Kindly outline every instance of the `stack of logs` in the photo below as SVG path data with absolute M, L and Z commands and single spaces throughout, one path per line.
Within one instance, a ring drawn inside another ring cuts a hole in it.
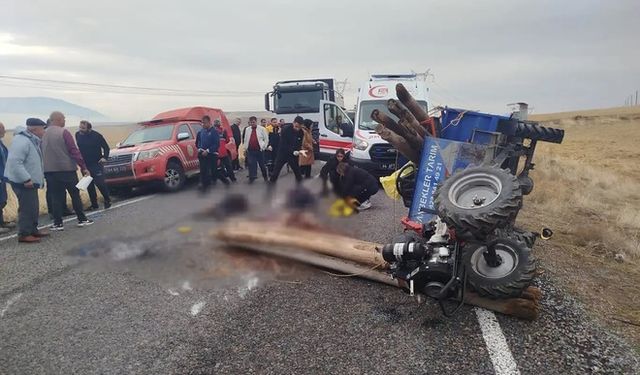
M 418 166 L 421 152 L 423 146 L 425 137 L 428 135 L 433 136 L 438 134 L 434 120 L 430 118 L 425 110 L 410 94 L 403 85 L 399 83 L 396 87 L 397 96 L 399 100 L 389 99 L 387 103 L 389 111 L 395 115 L 400 121 L 397 122 L 379 110 L 374 110 L 370 117 L 379 124 L 375 131 L 385 140 L 391 144 L 403 155 Z

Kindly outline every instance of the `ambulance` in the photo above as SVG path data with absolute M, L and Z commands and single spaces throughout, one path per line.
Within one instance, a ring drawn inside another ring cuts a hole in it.
M 398 121 L 397 117 L 390 113 L 387 108 L 387 100 L 392 99 L 397 99 L 395 85 L 401 82 L 416 100 L 420 104 L 427 110 L 427 99 L 428 89 L 425 82 L 414 73 L 407 74 L 372 74 L 369 79 L 359 88 L 355 119 L 355 128 L 351 153 L 351 159 L 354 164 L 368 171 L 375 176 L 379 177 L 388 175 L 394 172 L 397 168 L 401 167 L 404 160 L 392 146 L 381 138 L 375 131 L 377 124 L 371 117 L 371 113 L 376 109 L 383 112 L 388 116 Z

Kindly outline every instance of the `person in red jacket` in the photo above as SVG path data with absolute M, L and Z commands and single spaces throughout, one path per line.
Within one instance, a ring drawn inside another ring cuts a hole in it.
M 222 128 L 220 120 L 215 120 L 214 125 L 215 129 L 219 132 L 220 136 L 220 144 L 218 152 L 218 157 L 220 165 L 220 169 L 222 170 L 222 175 L 227 177 L 233 182 L 237 181 L 234 173 L 230 154 L 227 148 L 227 144 L 230 142 L 229 137 L 226 131 Z

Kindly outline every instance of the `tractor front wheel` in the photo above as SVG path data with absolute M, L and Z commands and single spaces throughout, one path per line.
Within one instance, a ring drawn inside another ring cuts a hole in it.
M 469 244 L 463 249 L 463 257 L 469 285 L 481 295 L 492 298 L 506 298 L 519 297 L 532 281 L 535 275 L 536 265 L 530 249 L 527 244 L 514 237 L 498 238 L 485 245 Z M 495 252 L 498 264 L 491 264 L 494 259 L 490 259 L 487 253 L 491 246 Z

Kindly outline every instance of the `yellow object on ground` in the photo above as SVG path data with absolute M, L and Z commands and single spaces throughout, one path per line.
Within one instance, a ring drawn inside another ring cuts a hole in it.
M 406 176 L 412 172 L 414 168 L 407 168 L 403 170 L 404 166 L 392 174 L 388 176 L 380 177 L 380 181 L 386 194 L 391 198 L 397 200 L 402 198 L 397 190 L 396 185 L 396 181 L 400 174 L 402 170 L 402 177 Z M 410 162 L 404 165 L 405 166 L 409 164 L 414 165 Z
M 188 226 L 180 226 L 182 227 L 178 227 L 178 232 L 182 234 L 187 234 L 191 232 L 192 232 L 192 228 Z
M 359 204 L 355 198 L 349 197 L 345 199 L 337 199 L 331 206 L 329 210 L 329 215 L 335 217 L 344 217 L 349 216 L 357 212 L 356 208 Z

